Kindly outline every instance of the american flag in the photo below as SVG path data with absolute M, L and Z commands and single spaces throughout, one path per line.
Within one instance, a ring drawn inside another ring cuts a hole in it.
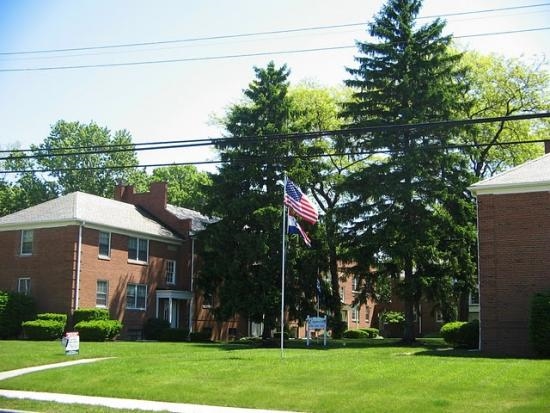
M 288 217 L 288 233 L 291 234 L 300 234 L 303 239 L 304 243 L 309 247 L 311 247 L 311 240 L 308 235 L 302 228 L 293 216 L 289 214 Z
M 316 208 L 309 199 L 291 180 L 287 179 L 284 196 L 284 204 L 290 208 L 299 216 L 309 223 L 314 224 L 318 221 L 318 213 Z

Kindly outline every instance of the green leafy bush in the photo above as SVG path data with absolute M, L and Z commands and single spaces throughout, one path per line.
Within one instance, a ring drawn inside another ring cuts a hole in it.
M 343 338 L 352 339 L 369 338 L 369 333 L 366 332 L 360 329 L 350 329 L 343 332 Z
M 544 292 L 538 293 L 533 296 L 530 307 L 529 332 L 529 339 L 534 350 L 539 356 L 546 357 L 550 357 L 550 290 Z
M 119 334 L 122 329 L 122 323 L 117 320 L 92 320 L 90 321 L 82 321 L 75 325 L 74 329 L 79 332 L 80 341 L 101 341 L 112 340 Z
M 401 323 L 405 321 L 405 318 L 404 313 L 396 311 L 385 311 L 385 312 L 381 314 L 380 321 L 385 324 L 397 324 Z
M 19 337 L 22 332 L 22 322 L 35 319 L 36 315 L 36 306 L 33 298 L 19 293 L 11 292 L 6 292 L 0 291 L 0 339 L 11 339 Z
M 474 349 L 478 347 L 479 339 L 479 320 L 474 320 L 470 322 L 465 322 L 457 321 L 444 324 L 441 328 L 440 333 L 442 337 L 446 342 L 454 347 Z
M 159 341 L 176 342 L 181 342 L 189 340 L 189 330 L 182 328 L 167 328 L 162 330 L 159 337 Z
M 193 342 L 210 342 L 211 340 L 211 331 L 206 330 L 208 331 L 194 332 L 189 333 L 189 340 Z
M 40 313 L 42 314 L 37 314 L 36 318 L 39 320 L 46 320 L 62 322 L 64 326 L 65 325 L 67 321 L 67 316 L 66 314 L 56 313 Z
M 149 318 L 145 323 L 143 327 L 143 335 L 146 340 L 160 340 L 163 334 L 166 330 L 170 329 L 170 321 L 157 318 Z M 168 341 L 173 341 L 171 340 L 165 340 Z
M 79 308 L 74 311 L 73 316 L 73 323 L 76 325 L 83 321 L 102 320 L 110 320 L 110 315 L 108 309 L 98 308 Z
M 26 321 L 22 323 L 23 332 L 25 338 L 32 340 L 53 340 L 60 339 L 63 335 L 65 324 L 64 322 L 54 320 L 46 319 L 37 319 L 39 320 Z

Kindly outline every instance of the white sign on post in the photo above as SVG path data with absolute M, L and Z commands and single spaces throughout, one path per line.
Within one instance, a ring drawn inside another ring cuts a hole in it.
M 62 339 L 62 344 L 65 348 L 65 354 L 68 355 L 72 355 L 79 354 L 79 333 L 77 332 L 67 332 L 63 338 Z

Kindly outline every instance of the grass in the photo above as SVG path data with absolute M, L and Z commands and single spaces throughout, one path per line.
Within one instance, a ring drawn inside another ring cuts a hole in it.
M 254 348 L 238 345 L 177 343 L 142 343 L 124 342 L 102 343 L 81 343 L 81 355 L 65 356 L 59 342 L 0 341 L 0 371 L 79 358 L 116 357 L 95 363 L 45 371 L 17 377 L 0 382 L 0 387 L 6 389 L 72 393 L 86 395 L 143 399 L 175 402 L 314 412 L 342 412 L 375 411 L 379 413 L 404 411 L 411 412 L 547 412 L 550 405 L 550 360 L 540 360 L 484 357 L 476 353 L 444 349 L 441 340 L 431 339 L 422 345 L 407 347 L 388 340 L 349 340 L 344 343 L 333 341 L 328 349 L 317 347 L 306 349 L 301 341 L 286 349 L 282 359 L 278 348 Z M 64 411 L 62 407 L 44 403 L 0 399 L 0 406 L 38 411 Z

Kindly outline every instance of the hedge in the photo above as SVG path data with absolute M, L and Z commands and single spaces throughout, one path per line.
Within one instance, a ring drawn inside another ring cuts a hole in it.
M 190 334 L 188 329 L 180 328 L 168 328 L 161 331 L 159 338 L 160 341 L 175 342 L 179 342 L 188 341 L 190 338 Z M 208 334 L 208 340 L 210 337 Z
M 440 333 L 442 337 L 446 342 L 454 347 L 473 349 L 478 348 L 479 342 L 479 320 L 474 320 L 469 322 L 465 322 L 457 321 L 444 324 L 441 328 Z
M 21 323 L 25 321 L 34 320 L 36 316 L 36 305 L 33 298 L 19 293 L 0 291 L 0 339 L 13 339 L 19 337 L 22 332 L 22 327 Z
M 73 321 L 74 325 L 75 325 L 83 321 L 102 320 L 110 320 L 110 315 L 108 309 L 98 308 L 79 308 L 74 311 L 73 316 Z
M 166 330 L 170 329 L 170 323 L 169 321 L 157 318 L 150 318 L 144 323 L 143 330 L 143 335 L 146 340 L 160 340 L 165 331 Z M 171 341 L 170 339 L 165 341 Z
M 529 330 L 529 339 L 534 350 L 539 356 L 546 357 L 550 357 L 550 290 L 538 293 L 533 296 L 530 307 Z
M 62 322 L 65 325 L 67 321 L 67 316 L 66 314 L 56 313 L 41 313 L 36 316 L 37 320 L 46 320 Z
M 45 319 L 37 319 L 39 320 L 26 321 L 22 323 L 23 332 L 25 338 L 32 340 L 53 340 L 60 339 L 63 335 L 65 327 L 65 323 L 60 321 Z
M 194 332 L 189 333 L 189 340 L 193 342 L 210 342 L 211 340 L 211 332 L 207 330 L 208 331 Z
M 343 338 L 353 339 L 366 338 L 374 338 L 379 336 L 379 330 L 375 328 L 362 328 L 360 329 L 352 329 L 346 330 L 343 334 Z
M 112 340 L 119 334 L 122 329 L 122 323 L 117 320 L 93 320 L 89 321 L 82 321 L 76 324 L 73 328 L 78 332 L 81 341 L 101 341 Z

